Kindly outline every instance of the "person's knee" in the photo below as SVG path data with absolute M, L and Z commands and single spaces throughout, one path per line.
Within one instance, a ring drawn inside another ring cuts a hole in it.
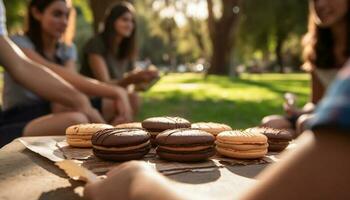
M 138 93 L 134 92 L 130 93 L 129 92 L 129 97 L 130 103 L 134 112 L 134 115 L 136 115 L 139 111 L 141 107 L 142 103 L 142 99 L 140 95 Z
M 78 112 L 69 112 L 71 113 L 67 113 L 67 115 L 65 117 L 69 125 L 70 124 L 72 125 L 79 124 L 89 123 L 89 121 L 87 117 L 87 116 L 82 113 Z

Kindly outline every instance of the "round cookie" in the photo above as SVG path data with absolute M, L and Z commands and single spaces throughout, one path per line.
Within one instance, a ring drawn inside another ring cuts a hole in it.
M 172 130 L 168 130 L 161 133 L 155 138 L 159 146 L 157 148 L 157 155 L 162 159 L 171 161 L 184 162 L 193 162 L 202 161 L 207 159 L 215 154 L 214 145 L 215 137 L 211 134 L 207 132 L 201 130 L 195 129 L 176 129 Z
M 92 135 L 96 132 L 100 130 L 108 129 L 109 128 L 113 128 L 113 126 L 106 124 L 97 124 L 92 123 L 90 124 L 80 124 L 71 126 L 66 129 L 66 136 L 67 142 L 70 146 L 77 147 L 84 147 L 82 148 L 92 147 L 91 140 Z
M 232 130 L 233 129 L 229 126 L 225 124 L 209 122 L 200 122 L 192 124 L 191 128 L 198 129 L 208 132 L 214 135 L 215 136 L 219 134 L 220 132 Z
M 292 139 L 293 139 L 293 135 L 291 131 L 285 130 L 277 129 L 265 127 L 254 127 L 256 128 L 252 128 L 245 130 L 248 132 L 252 132 L 264 134 L 268 139 L 269 146 L 268 150 L 270 151 L 277 152 L 283 151 L 289 144 Z
M 262 134 L 236 130 L 234 131 L 224 131 L 217 135 L 216 139 L 216 148 L 217 152 L 224 156 L 240 159 L 255 159 L 260 158 L 266 155 L 268 146 L 267 140 L 266 136 Z
M 156 147 L 157 145 L 156 139 L 155 139 L 158 134 L 166 130 L 171 129 L 185 128 L 189 128 L 191 127 L 191 123 L 187 120 L 179 117 L 170 117 L 164 116 L 166 117 L 155 117 L 149 118 L 143 121 L 142 123 L 142 127 L 148 131 L 151 135 L 151 140 L 152 146 Z
M 142 124 L 139 122 L 134 122 L 130 123 L 127 123 L 116 125 L 115 128 L 138 128 L 142 129 Z
M 113 128 L 99 131 L 94 134 L 91 140 L 92 142 L 94 155 L 102 159 L 108 160 L 119 161 L 123 161 L 139 159 L 143 158 L 149 151 L 151 146 L 149 141 L 150 135 L 144 130 L 138 128 L 130 129 L 125 129 Z
M 183 118 L 177 117 L 154 117 L 146 119 L 142 123 L 142 127 L 152 132 L 161 132 L 165 130 L 172 129 L 185 128 L 189 128 L 191 127 L 191 123 L 187 120 Z
M 231 149 L 221 148 L 217 148 L 217 152 L 221 154 L 222 155 L 229 157 L 241 159 L 254 159 L 263 157 L 267 154 L 268 150 L 267 149 L 261 150 L 257 150 L 239 151 L 234 151 Z

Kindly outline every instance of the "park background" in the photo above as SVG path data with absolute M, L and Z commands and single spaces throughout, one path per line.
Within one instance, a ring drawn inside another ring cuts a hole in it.
M 151 116 L 166 115 L 181 116 L 193 121 L 210 121 L 226 123 L 235 128 L 246 128 L 258 125 L 263 116 L 273 114 L 283 114 L 282 104 L 284 92 L 294 92 L 298 97 L 298 105 L 302 106 L 309 98 L 309 75 L 301 71 L 302 59 L 302 51 L 301 40 L 307 30 L 308 0 L 286 0 L 282 1 L 268 0 L 132 0 L 137 16 L 137 27 L 139 51 L 137 64 L 141 67 L 150 61 L 161 70 L 163 75 L 160 81 L 148 91 L 142 94 L 144 106 L 137 120 Z M 76 22 L 74 42 L 77 46 L 79 52 L 87 40 L 98 31 L 106 9 L 119 0 L 73 0 L 76 17 Z M 4 0 L 7 11 L 7 24 L 10 34 L 21 33 L 24 27 L 28 0 Z

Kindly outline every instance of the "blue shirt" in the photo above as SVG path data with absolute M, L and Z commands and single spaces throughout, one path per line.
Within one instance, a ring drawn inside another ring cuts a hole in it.
M 342 69 L 338 75 L 337 78 L 328 91 L 324 99 L 320 103 L 315 113 L 315 118 L 311 121 L 310 125 L 312 130 L 316 130 L 322 128 L 334 128 L 343 131 L 350 132 L 350 65 Z

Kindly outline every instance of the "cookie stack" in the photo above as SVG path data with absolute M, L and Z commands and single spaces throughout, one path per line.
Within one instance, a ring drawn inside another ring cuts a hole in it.
M 80 125 L 75 125 L 71 126 L 66 129 L 66 134 L 67 142 L 70 146 L 75 147 L 80 147 L 85 148 L 92 147 L 91 140 L 93 134 L 98 131 L 111 128 L 115 128 L 113 126 L 105 124 L 78 124 Z
M 151 137 L 151 142 L 153 146 L 156 146 L 157 144 L 155 139 L 157 135 L 164 131 L 171 129 L 187 128 L 191 128 L 191 123 L 187 120 L 183 118 L 177 117 L 169 117 L 165 116 L 167 117 L 155 117 L 149 118 L 143 121 L 142 123 L 142 127 L 148 131 L 150 133 Z
M 264 135 L 259 133 L 234 130 L 236 131 L 224 131 L 217 135 L 216 140 L 216 148 L 217 152 L 224 156 L 233 158 L 242 159 L 257 159 L 265 156 L 268 152 L 268 148 L 267 137 Z

